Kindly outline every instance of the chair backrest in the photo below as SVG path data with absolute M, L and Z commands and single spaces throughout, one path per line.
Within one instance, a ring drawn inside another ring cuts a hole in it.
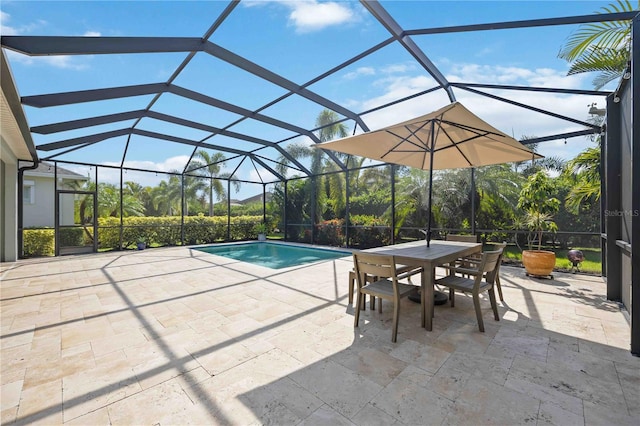
M 479 242 L 478 235 L 467 235 L 451 234 L 447 234 L 445 238 L 446 241 L 466 242 L 470 242 L 475 243 Z
M 500 266 L 504 252 L 504 248 L 506 247 L 506 243 L 495 244 L 496 250 L 492 251 L 488 251 L 483 253 L 483 261 L 482 265 L 483 271 L 486 275 L 488 283 L 493 284 L 499 271 Z
M 384 255 L 372 253 L 358 252 L 353 252 L 354 267 L 358 281 L 362 278 L 362 274 L 385 278 L 396 277 L 395 257 L 388 255 Z

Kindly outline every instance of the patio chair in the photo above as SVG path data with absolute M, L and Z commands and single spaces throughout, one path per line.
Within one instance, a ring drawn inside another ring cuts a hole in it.
M 480 300 L 479 296 L 480 292 L 487 291 L 488 293 L 495 320 L 499 322 L 499 314 L 498 314 L 494 288 L 495 278 L 498 270 L 498 266 L 501 261 L 503 249 L 493 251 L 483 252 L 479 261 L 475 259 L 467 259 L 469 267 L 448 266 L 449 275 L 441 279 L 436 280 L 436 284 L 449 288 L 451 307 L 455 307 L 455 290 L 472 294 L 477 320 L 480 332 L 484 332 L 484 326 L 480 304 Z M 466 275 L 462 276 L 456 275 L 457 273 Z M 468 279 L 466 276 L 473 277 Z
M 396 342 L 401 299 L 416 291 L 417 287 L 409 284 L 405 284 L 398 282 L 398 275 L 394 257 L 380 254 L 359 252 L 360 253 L 353 253 L 356 279 L 358 284 L 356 306 L 360 307 L 364 296 L 368 294 L 372 297 L 388 300 L 393 302 L 393 317 L 392 342 Z M 360 309 L 355 309 L 354 327 L 358 327 L 359 323 Z M 378 277 L 374 282 L 367 280 L 367 276 Z M 378 308 L 380 313 L 382 309 L 382 301 L 381 299 Z
M 451 234 L 447 234 L 445 238 L 446 242 L 447 241 L 468 242 L 475 243 L 479 242 L 479 236 L 477 235 L 469 235 Z
M 474 234 L 474 235 L 451 234 L 447 234 L 445 237 L 445 241 L 464 242 L 475 243 L 479 243 L 479 236 Z M 456 266 L 455 262 L 443 265 L 443 267 L 450 266 Z
M 411 284 L 411 276 L 422 272 L 422 268 L 410 265 L 396 265 L 396 272 L 398 275 L 398 279 L 406 278 Z M 354 291 L 356 280 L 356 273 L 354 267 L 349 273 L 349 287 L 348 298 L 349 304 L 353 304 Z M 370 296 L 371 298 L 370 302 L 372 311 L 375 308 L 375 296 Z M 377 277 L 369 275 L 365 278 L 370 282 L 376 281 Z M 363 300 L 361 308 L 363 310 L 365 309 L 366 301 L 364 298 Z
M 469 261 L 473 262 L 477 264 L 481 258 L 481 254 L 479 253 L 462 258 L 457 259 L 455 266 L 460 266 L 464 268 L 469 266 Z M 495 284 L 497 288 L 500 301 L 504 302 L 500 279 L 500 268 L 502 261 L 502 255 L 499 263 L 498 261 L 497 268 L 495 274 Z M 505 241 L 501 243 L 492 243 L 494 250 L 504 250 L 508 244 Z

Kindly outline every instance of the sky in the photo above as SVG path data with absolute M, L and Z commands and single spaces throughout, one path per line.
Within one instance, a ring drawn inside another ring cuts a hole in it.
M 208 40 L 300 85 L 311 83 L 308 89 L 358 114 L 436 86 L 435 81 L 399 43 L 393 43 L 318 82 L 313 79 L 388 38 L 391 34 L 358 2 L 312 1 L 242 1 L 216 30 Z M 570 35 L 578 28 L 575 24 L 549 27 L 413 36 L 413 41 L 451 82 L 483 83 L 591 90 L 594 75 L 566 76 L 569 64 L 556 56 Z M 218 1 L 3 1 L 0 6 L 1 35 L 203 37 L 229 3 Z M 52 93 L 166 82 L 188 55 L 184 53 L 92 55 L 31 57 L 9 50 L 8 59 L 21 97 Z M 380 3 L 404 30 L 592 14 L 610 3 L 606 1 L 511 1 L 384 1 Z M 288 92 L 206 53 L 197 53 L 172 84 L 254 111 Z M 491 125 L 516 138 L 539 137 L 584 129 L 581 125 L 536 113 L 455 88 L 456 99 Z M 310 143 L 310 139 L 256 120 L 240 120 L 237 114 L 165 93 L 153 105 L 151 110 L 222 128 L 234 124 L 229 130 L 271 141 Z M 147 108 L 154 95 L 149 95 L 45 108 L 24 107 L 30 127 Z M 183 170 L 195 148 L 141 136 L 132 136 L 124 161 L 128 167 L 158 171 Z M 487 92 L 586 122 L 590 104 L 605 108 L 605 97 L 493 90 Z M 361 116 L 371 130 L 428 113 L 450 103 L 443 89 L 393 106 Z M 301 96 L 291 96 L 260 113 L 311 130 L 322 107 Z M 120 136 L 60 155 L 56 159 L 114 165 L 121 163 L 128 138 Z M 223 172 L 234 172 L 238 179 L 269 182 L 274 179 L 261 165 L 228 154 Z M 137 128 L 197 141 L 205 140 L 211 133 L 147 118 L 141 120 Z M 35 145 L 39 145 L 132 126 L 132 120 L 47 135 L 34 134 Z M 569 159 L 593 143 L 583 137 L 543 143 L 539 150 L 544 155 Z M 261 145 L 217 135 L 206 142 L 230 148 L 255 149 Z M 124 178 L 153 186 L 166 174 L 128 172 Z M 262 185 L 244 184 L 231 198 L 245 198 L 262 191 Z M 118 182 L 119 172 L 101 167 L 97 178 L 101 181 Z M 277 158 L 278 152 L 270 147 L 258 152 L 266 158 Z M 362 128 L 347 120 L 349 132 L 361 133 Z M 75 167 L 82 174 L 93 173 L 94 168 Z M 39 151 L 41 158 L 64 151 Z M 616 83 L 604 88 L 614 91 Z

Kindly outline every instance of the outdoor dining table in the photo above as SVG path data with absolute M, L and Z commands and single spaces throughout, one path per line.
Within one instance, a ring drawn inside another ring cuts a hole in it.
M 458 258 L 481 252 L 482 248 L 482 243 L 474 243 L 447 241 L 438 241 L 432 240 L 428 248 L 425 240 L 420 240 L 411 242 L 370 249 L 364 251 L 395 256 L 396 264 L 409 265 L 424 268 L 421 277 L 421 310 L 422 326 L 431 332 L 434 307 L 434 297 L 435 267 L 451 262 Z M 430 303 L 425 303 L 426 299 Z

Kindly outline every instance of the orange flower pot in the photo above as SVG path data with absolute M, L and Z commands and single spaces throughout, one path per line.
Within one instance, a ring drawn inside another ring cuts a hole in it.
M 555 266 L 556 257 L 554 252 L 542 250 L 524 250 L 522 254 L 522 262 L 528 274 L 536 276 L 551 276 L 552 273 Z

